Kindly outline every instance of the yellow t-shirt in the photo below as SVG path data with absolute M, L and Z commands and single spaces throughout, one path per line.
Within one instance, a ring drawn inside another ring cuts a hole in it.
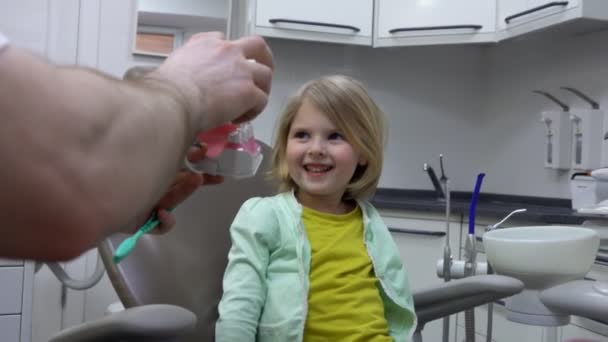
M 308 313 L 304 333 L 304 342 L 339 341 L 362 341 L 368 342 L 393 341 L 388 334 L 388 327 L 378 286 L 378 280 L 375 276 L 370 258 L 364 245 L 362 212 L 359 207 L 347 214 L 339 215 L 324 213 L 303 207 L 303 222 L 310 242 L 312 254 L 310 276 L 310 289 L 308 297 Z

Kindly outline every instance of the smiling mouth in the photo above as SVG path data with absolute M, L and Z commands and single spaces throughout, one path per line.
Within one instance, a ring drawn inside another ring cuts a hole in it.
M 307 172 L 312 174 L 314 175 L 318 175 L 323 174 L 333 169 L 333 166 L 317 166 L 305 165 L 304 168 Z

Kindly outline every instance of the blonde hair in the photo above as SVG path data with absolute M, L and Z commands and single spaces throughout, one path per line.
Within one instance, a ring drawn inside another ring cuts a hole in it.
M 279 120 L 274 143 L 271 175 L 279 184 L 280 191 L 287 191 L 298 188 L 289 175 L 287 163 L 285 158 L 288 135 L 294 119 L 302 103 L 306 100 L 325 115 L 367 163 L 358 166 L 346 190 L 344 199 L 360 199 L 370 197 L 376 190 L 382 169 L 383 161 L 383 150 L 386 140 L 386 127 L 384 114 L 371 98 L 362 84 L 358 81 L 350 77 L 342 75 L 330 75 L 307 82 L 290 98 Z

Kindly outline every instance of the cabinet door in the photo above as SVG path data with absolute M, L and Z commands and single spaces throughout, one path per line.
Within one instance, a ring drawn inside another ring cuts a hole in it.
M 294 39 L 366 45 L 371 45 L 372 37 L 373 0 L 339 0 L 327 1 L 319 0 L 297 1 L 269 0 L 259 0 L 256 4 L 256 33 L 264 36 Z
M 24 260 L 6 259 L 0 259 L 0 267 L 3 266 L 22 266 L 24 262 L 22 261 Z
M 578 339 L 588 341 L 606 341 L 608 337 L 593 332 L 576 326 L 571 324 L 561 328 L 561 337 L 564 342 L 570 340 L 575 341 Z
M 0 336 L 2 337 L 1 342 L 20 342 L 20 315 L 6 315 L 4 316 L 0 316 Z
M 0 315 L 11 314 L 17 314 L 21 313 L 22 307 L 23 283 L 23 267 L 0 267 Z
M 527 3 L 528 9 L 532 9 L 541 6 L 548 6 L 548 8 L 562 9 L 567 8 L 572 8 L 577 6 L 580 0 L 569 0 L 565 1 L 563 0 L 559 1 L 551 0 L 528 0 Z
M 496 1 L 480 0 L 459 1 L 445 0 L 432 1 L 420 0 L 378 0 L 376 7 L 377 14 L 376 23 L 376 34 L 374 46 L 404 45 L 486 42 L 494 41 L 496 14 Z
M 544 18 L 551 16 L 559 15 L 566 10 L 579 6 L 579 0 L 558 1 L 538 0 L 499 0 L 498 5 L 499 9 L 498 22 L 498 30 L 506 30 Z

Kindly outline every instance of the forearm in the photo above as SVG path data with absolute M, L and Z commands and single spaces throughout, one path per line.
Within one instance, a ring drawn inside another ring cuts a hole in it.
M 65 244 L 61 250 L 68 254 L 75 248 L 92 247 L 101 237 L 120 229 L 153 206 L 171 182 L 187 148 L 194 136 L 188 110 L 182 105 L 177 92 L 153 79 L 146 82 L 123 82 L 82 69 L 53 67 L 16 48 L 9 48 L 0 55 L 0 104 L 3 120 L 0 130 L 0 160 L 4 166 L 0 171 L 3 187 L 0 197 L 0 204 L 3 209 L 1 230 L 10 229 L 2 236 L 14 236 L 21 250 L 11 250 L 11 245 L 0 243 L 0 252 L 30 255 L 38 248 L 36 241 L 45 241 L 44 234 L 64 234 Z

